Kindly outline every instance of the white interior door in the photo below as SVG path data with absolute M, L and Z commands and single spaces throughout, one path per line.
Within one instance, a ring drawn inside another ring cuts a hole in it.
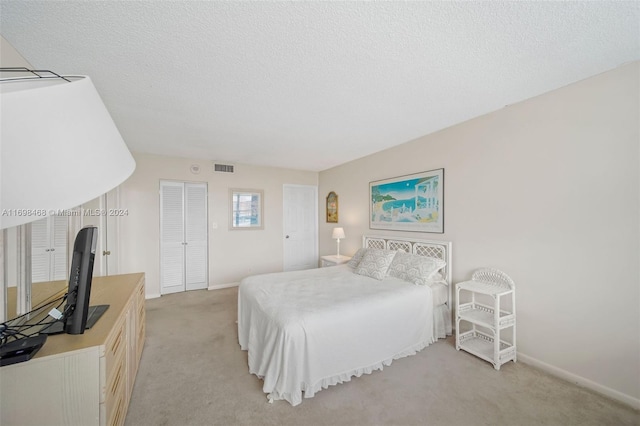
M 161 248 L 160 268 L 161 294 L 169 294 L 185 290 L 184 235 L 184 183 L 177 182 L 162 181 L 160 195 Z
M 102 213 L 99 218 L 99 241 L 100 249 L 96 256 L 100 258 L 99 268 L 100 274 L 104 276 L 111 275 L 115 275 L 119 273 L 119 244 L 118 240 L 119 232 L 119 220 L 122 214 L 119 208 L 119 188 L 116 188 L 100 197 L 100 210 Z
M 107 206 L 113 214 L 107 216 L 107 240 L 106 249 L 109 254 L 107 257 L 107 275 L 115 275 L 120 273 L 119 261 L 120 257 L 119 246 L 119 222 L 122 215 L 125 215 L 120 208 L 119 192 L 119 188 L 116 188 L 106 194 L 106 200 Z
M 283 185 L 283 202 L 284 258 L 283 267 L 284 271 L 289 271 L 316 268 L 318 264 L 317 221 L 317 187 L 300 185 Z
M 81 217 L 82 221 L 81 226 L 85 226 L 92 225 L 98 227 L 98 242 L 99 248 L 96 252 L 94 264 L 94 276 L 105 276 L 119 274 L 119 221 L 122 214 L 119 208 L 119 189 L 118 187 L 98 197 L 83 204 Z
M 93 226 L 97 227 L 98 233 L 98 247 L 95 254 L 93 276 L 103 276 L 107 275 L 106 270 L 106 265 L 103 253 L 103 243 L 105 239 L 105 231 L 104 218 L 101 213 L 104 208 L 103 195 L 82 204 L 81 209 L 81 228 L 87 226 Z M 77 230 L 74 239 L 77 235 Z M 75 240 L 70 243 L 73 244 Z

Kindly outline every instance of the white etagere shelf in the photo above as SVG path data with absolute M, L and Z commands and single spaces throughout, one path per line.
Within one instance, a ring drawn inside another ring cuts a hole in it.
M 495 369 L 499 370 L 501 365 L 509 361 L 516 361 L 516 325 L 515 302 L 515 284 L 504 272 L 495 269 L 483 268 L 473 273 L 472 280 L 456 284 L 456 349 L 466 351 L 493 364 Z M 493 301 L 493 306 L 478 301 L 480 294 Z M 472 301 L 461 303 L 461 293 L 468 292 Z M 511 342 L 502 338 L 503 332 L 511 328 Z M 509 309 L 501 309 L 503 297 L 510 299 Z M 461 331 L 461 324 L 466 325 L 465 329 L 471 327 L 466 331 Z

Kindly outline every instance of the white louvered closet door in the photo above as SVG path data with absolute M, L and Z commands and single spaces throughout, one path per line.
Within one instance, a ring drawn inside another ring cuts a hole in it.
M 207 249 L 208 245 L 207 236 L 207 188 L 205 184 L 201 184 L 185 183 L 185 190 L 186 198 L 185 202 L 186 208 L 185 227 L 186 257 L 185 261 L 186 267 L 186 289 L 190 290 L 207 288 L 208 279 L 207 274 Z
M 49 281 L 51 260 L 49 249 L 49 225 L 48 227 L 49 218 L 44 218 L 31 223 L 31 254 L 32 282 L 40 282 Z
M 67 247 L 68 235 L 68 218 L 64 216 L 52 216 L 50 221 L 51 231 L 51 252 L 52 280 L 64 280 L 69 278 L 68 273 L 67 259 L 68 253 Z
M 207 210 L 206 201 L 207 189 L 206 184 L 188 183 L 168 181 L 161 181 L 161 257 L 160 261 L 161 283 L 161 294 L 168 294 L 188 290 L 207 288 Z
M 32 264 L 32 282 L 37 282 L 61 280 L 68 279 L 67 249 L 68 227 L 68 218 L 65 216 L 52 216 L 36 221 L 31 224 Z
M 160 261 L 161 283 L 161 294 L 168 294 L 183 291 L 185 290 L 184 271 L 185 270 L 184 261 L 184 184 L 179 182 L 170 182 L 162 181 L 160 198 L 161 204 L 161 257 Z

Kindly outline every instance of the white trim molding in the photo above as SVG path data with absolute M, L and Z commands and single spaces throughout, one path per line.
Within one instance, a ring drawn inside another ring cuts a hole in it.
M 544 371 L 552 375 L 588 389 L 610 398 L 628 405 L 636 409 L 640 409 L 640 399 L 631 396 L 605 386 L 583 377 L 567 371 L 558 367 L 554 366 L 522 353 L 518 352 L 518 360 Z
M 240 283 L 238 282 L 230 282 L 232 283 L 228 283 L 213 285 L 208 286 L 207 290 L 216 290 L 223 289 L 227 288 L 238 287 Z

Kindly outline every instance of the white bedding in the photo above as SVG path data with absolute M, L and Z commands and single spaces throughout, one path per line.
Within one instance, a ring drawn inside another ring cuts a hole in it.
M 271 400 L 286 400 L 295 406 L 302 402 L 302 396 L 309 398 L 322 389 L 391 364 L 392 360 L 414 354 L 435 341 L 433 296 L 430 286 L 415 285 L 390 276 L 381 281 L 352 273 L 353 269 L 346 265 L 293 272 L 268 274 L 249 277 L 240 282 L 238 298 L 238 335 L 241 348 L 248 351 L 249 371 L 264 380 L 263 389 Z
M 434 307 L 447 303 L 448 299 L 448 285 L 440 282 L 435 282 L 428 285 L 432 288 L 433 302 Z

